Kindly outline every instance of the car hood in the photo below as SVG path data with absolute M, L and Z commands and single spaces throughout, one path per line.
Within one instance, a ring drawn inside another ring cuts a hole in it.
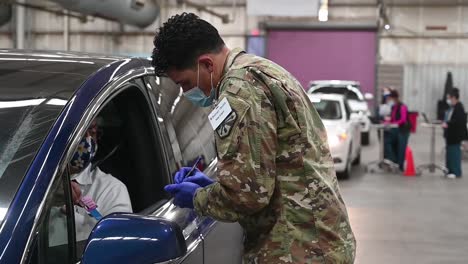
M 346 123 L 342 120 L 322 120 L 326 130 L 327 134 L 330 135 L 334 134 L 337 135 L 345 131 L 346 131 L 347 127 Z
M 367 102 L 363 101 L 352 100 L 348 100 L 349 107 L 354 111 L 367 111 L 369 109 L 368 106 Z

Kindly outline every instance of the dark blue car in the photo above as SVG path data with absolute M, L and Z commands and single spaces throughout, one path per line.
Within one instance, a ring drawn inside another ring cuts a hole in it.
M 241 263 L 242 229 L 236 224 L 220 223 L 211 219 L 197 216 L 193 210 L 177 208 L 162 188 L 172 181 L 172 175 L 182 166 L 189 166 L 200 156 L 205 161 L 199 166 L 209 175 L 214 175 L 216 164 L 213 132 L 206 119 L 209 110 L 195 107 L 181 96 L 183 91 L 168 79 L 155 76 L 148 59 L 121 58 L 72 53 L 1 50 L 0 56 L 0 263 L 223 263 Z M 99 116 L 104 118 L 100 143 L 93 165 L 110 174 L 126 185 L 134 213 L 112 213 L 98 222 L 86 241 L 77 241 L 71 191 L 69 162 L 91 122 Z M 67 224 L 61 234 L 64 244 L 54 245 L 50 243 L 50 230 L 54 228 L 51 211 L 59 207 Z

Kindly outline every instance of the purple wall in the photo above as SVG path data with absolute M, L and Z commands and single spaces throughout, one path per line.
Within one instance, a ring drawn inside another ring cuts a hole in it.
M 267 54 L 268 58 L 281 65 L 293 74 L 301 83 L 308 90 L 308 83 L 312 80 L 329 80 L 333 79 L 342 80 L 354 80 L 360 82 L 364 91 L 374 93 L 375 80 L 376 48 L 376 32 L 370 31 L 274 31 L 269 31 L 267 43 Z

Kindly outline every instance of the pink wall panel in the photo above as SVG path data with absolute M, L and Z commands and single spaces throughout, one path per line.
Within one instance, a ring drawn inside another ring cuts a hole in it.
M 293 74 L 307 90 L 310 81 L 315 80 L 329 80 L 333 79 L 342 80 L 353 80 L 361 82 L 362 87 L 365 92 L 374 92 L 375 81 L 376 45 L 376 31 L 340 31 L 336 30 L 328 31 L 317 30 L 305 31 L 299 31 L 273 30 L 268 32 L 267 47 L 267 57 L 285 68 Z

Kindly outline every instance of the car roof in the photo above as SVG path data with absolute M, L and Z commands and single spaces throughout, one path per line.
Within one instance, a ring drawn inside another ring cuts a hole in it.
M 43 51 L 5 50 L 0 50 L 0 101 L 10 101 L 39 98 L 46 98 L 57 97 L 63 100 L 69 100 L 74 93 L 86 79 L 101 68 L 109 64 L 129 58 L 75 52 Z
M 327 100 L 344 101 L 345 98 L 344 95 L 336 94 L 327 94 L 317 93 L 315 94 L 308 94 L 309 98 L 314 98 L 316 99 Z
M 345 86 L 350 86 L 348 85 L 355 86 L 360 86 L 360 83 L 356 81 L 342 80 L 318 80 L 314 81 L 309 82 L 309 86 L 338 86 L 336 87 Z

